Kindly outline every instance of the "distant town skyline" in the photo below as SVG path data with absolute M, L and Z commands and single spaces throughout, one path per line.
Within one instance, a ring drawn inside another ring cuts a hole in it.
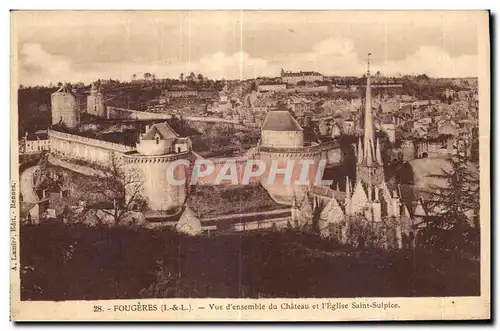
M 160 78 L 178 78 L 182 72 L 186 77 L 191 72 L 200 73 L 213 79 L 247 79 L 261 76 L 278 77 L 282 69 L 289 71 L 316 71 L 328 76 L 361 76 L 366 70 L 367 52 L 372 53 L 372 72 L 380 71 L 385 75 L 426 74 L 433 77 L 466 77 L 477 76 L 478 65 L 477 38 L 479 16 L 469 12 L 396 12 L 272 11 L 235 11 L 109 12 L 15 12 L 12 18 L 14 36 L 17 40 L 18 64 L 18 83 L 24 85 L 45 85 L 68 81 L 89 83 L 98 79 L 130 80 L 135 73 L 140 78 L 146 71 Z

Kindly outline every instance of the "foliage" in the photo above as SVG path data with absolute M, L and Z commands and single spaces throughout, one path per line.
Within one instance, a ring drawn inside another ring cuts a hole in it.
M 67 178 L 62 174 L 49 167 L 48 158 L 48 153 L 43 153 L 40 158 L 33 176 L 34 180 L 33 185 L 35 192 L 41 193 L 45 190 L 54 192 L 58 192 L 67 182 Z
M 479 246 L 479 230 L 478 217 L 480 204 L 479 203 L 479 181 L 478 174 L 471 170 L 467 158 L 461 155 L 457 155 L 449 159 L 453 168 L 449 171 L 442 169 L 442 173 L 430 176 L 437 179 L 445 180 L 445 184 L 438 187 L 435 185 L 429 193 L 431 198 L 427 208 L 431 211 L 431 216 L 424 218 L 423 223 L 425 227 L 422 231 L 420 240 L 420 244 L 426 247 L 444 250 L 463 250 L 470 251 L 472 249 L 478 252 Z
M 363 252 L 319 237 L 313 234 L 293 230 L 253 232 L 213 237 L 186 237 L 169 230 L 152 230 L 137 228 L 50 224 L 21 226 L 21 300 L 89 300 L 152 297 L 319 297 L 421 296 L 479 295 L 479 262 L 464 258 L 451 252 L 429 252 L 424 250 L 389 252 L 373 250 Z
M 81 190 L 94 193 L 101 202 L 112 202 L 112 206 L 103 205 L 103 208 L 94 208 L 99 210 L 111 217 L 114 224 L 120 224 L 127 212 L 133 209 L 138 210 L 144 210 L 146 207 L 146 201 L 143 195 L 143 182 L 140 173 L 135 169 L 126 168 L 117 155 L 113 154 L 111 158 L 108 166 L 103 168 L 102 175 L 99 179 L 100 181 L 100 187 L 93 185 L 87 188 L 84 182 Z
M 396 226 L 398 225 L 396 219 L 389 217 L 383 217 L 381 221 L 369 221 L 364 215 L 358 214 L 349 219 L 349 224 L 347 236 L 347 242 L 350 244 L 362 249 L 363 248 L 391 249 L 397 247 L 396 236 Z

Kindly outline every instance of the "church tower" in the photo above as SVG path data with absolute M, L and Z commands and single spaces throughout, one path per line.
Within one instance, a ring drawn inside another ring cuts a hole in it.
M 357 180 L 370 186 L 380 186 L 384 181 L 384 174 L 382 158 L 381 157 L 380 144 L 378 139 L 375 140 L 372 109 L 372 99 L 370 71 L 370 60 L 371 52 L 368 55 L 368 63 L 366 89 L 364 123 L 364 138 L 362 143 L 360 137 L 358 144 L 357 173 Z
M 90 94 L 87 98 L 87 113 L 95 116 L 102 117 L 106 117 L 106 110 L 104 102 L 104 97 L 100 89 L 100 84 L 93 83 L 91 89 Z

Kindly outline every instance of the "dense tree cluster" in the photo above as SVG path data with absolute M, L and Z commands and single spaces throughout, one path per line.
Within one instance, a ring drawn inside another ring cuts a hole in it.
M 376 296 L 438 296 L 457 295 L 466 296 L 479 294 L 479 262 L 448 252 L 435 252 L 423 250 L 386 252 L 366 249 L 360 250 L 296 230 L 257 232 L 209 237 L 186 237 L 169 230 L 162 231 L 123 227 L 87 227 L 80 225 L 46 224 L 37 226 L 22 226 L 21 231 L 21 300 L 86 300 L 147 297 L 335 297 Z

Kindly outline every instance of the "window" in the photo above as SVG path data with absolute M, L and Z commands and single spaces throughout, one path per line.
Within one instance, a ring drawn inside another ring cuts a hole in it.
M 181 151 L 181 147 L 177 147 L 177 152 L 180 153 Z
M 159 144 L 159 139 L 160 141 L 159 137 L 160 136 L 155 136 L 156 144 Z

